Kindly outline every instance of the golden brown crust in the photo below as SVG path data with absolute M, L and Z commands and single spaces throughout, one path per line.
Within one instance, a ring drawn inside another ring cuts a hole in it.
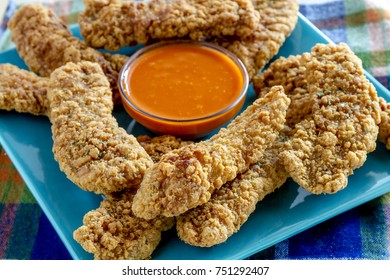
M 47 88 L 48 79 L 42 78 L 31 72 L 21 69 L 16 66 L 9 64 L 0 64 L 0 110 L 9 110 L 7 111 L 16 110 L 17 112 L 30 113 L 36 115 L 47 115 L 48 111 Z
M 299 5 L 297 0 L 280 0 L 276 1 L 270 0 L 252 0 L 253 6 L 260 14 L 260 21 L 256 29 L 248 36 L 236 40 L 227 37 L 223 38 L 217 38 L 214 42 L 226 48 L 238 56 L 247 68 L 250 77 L 254 77 L 277 53 L 282 45 L 293 30 L 297 22 Z
M 152 137 L 145 135 L 137 136 L 137 140 L 140 144 L 145 150 L 154 162 L 158 162 L 163 154 L 165 154 L 170 151 L 176 149 L 186 146 L 194 142 L 191 141 L 184 141 L 174 136 L 168 135 L 164 135 Z
M 177 216 L 188 210 L 208 201 L 213 191 L 220 188 L 224 183 L 233 179 L 240 173 L 245 171 L 252 164 L 259 160 L 263 152 L 272 142 L 283 127 L 286 111 L 289 104 L 289 100 L 284 93 L 282 87 L 274 87 L 269 94 L 262 98 L 257 100 L 240 115 L 233 120 L 226 128 L 222 128 L 218 133 L 208 140 L 189 145 L 165 154 L 158 163 L 148 170 L 134 199 L 133 208 L 135 215 L 147 219 L 151 219 L 159 215 L 170 216 Z
M 381 110 L 381 122 L 379 126 L 379 133 L 378 137 L 380 141 L 384 143 L 386 146 L 386 148 L 390 150 L 390 102 L 387 102 L 384 98 L 380 97 L 379 102 Z
M 50 112 L 50 118 L 54 143 L 53 150 L 55 158 L 59 163 L 61 170 L 77 185 L 83 189 L 99 193 L 109 193 L 128 188 L 137 188 L 145 172 L 154 163 L 137 141 L 134 136 L 127 134 L 125 130 L 119 127 L 117 121 L 111 114 L 113 105 L 109 84 L 99 65 L 95 63 L 82 62 L 77 64 L 69 63 L 55 70 L 50 77 L 48 93 Z
M 94 258 L 99 260 L 150 259 L 153 252 L 161 240 L 161 232 L 170 229 L 174 224 L 175 218 L 158 218 L 148 221 L 135 217 L 131 210 L 132 201 L 134 196 L 134 191 L 126 190 L 116 194 L 109 199 L 105 199 L 96 210 L 89 211 L 83 218 L 83 225 L 74 231 L 73 236 L 76 241 L 88 252 L 94 254 Z
M 79 22 L 81 33 L 86 40 L 88 44 L 96 48 L 103 48 L 114 51 L 124 46 L 129 46 L 137 44 L 144 44 L 152 40 L 173 39 L 187 37 L 198 40 L 218 36 L 236 35 L 241 37 L 250 34 L 255 28 L 259 21 L 259 15 L 254 9 L 250 0 L 175 0 L 171 1 L 155 0 L 144 2 L 112 0 L 84 0 L 85 10 L 79 17 Z
M 364 75 L 361 62 L 353 53 L 346 44 L 335 45 L 331 44 L 326 45 L 320 44 L 314 46 L 311 53 L 312 59 L 307 65 L 306 77 L 309 87 L 309 92 L 318 99 L 313 106 L 312 115 L 296 125 L 292 136 L 288 142 L 287 149 L 281 155 L 286 169 L 294 180 L 304 188 L 313 193 L 334 193 L 344 188 L 347 184 L 347 177 L 352 174 L 354 169 L 361 167 L 365 161 L 368 153 L 375 149 L 378 132 L 378 125 L 380 121 L 380 110 L 375 89 Z
M 127 61 L 129 58 L 128 56 L 120 54 L 114 54 L 103 52 L 100 53 L 104 56 L 104 57 L 111 65 L 112 69 L 118 73 L 120 72 L 123 66 Z
M 269 194 L 284 184 L 289 176 L 279 160 L 279 154 L 283 149 L 283 137 L 279 137 L 270 148 L 265 151 L 261 159 L 258 163 L 254 164 L 244 173 L 239 175 L 232 181 L 227 183 L 221 188 L 215 191 L 212 195 L 211 199 L 206 203 L 188 211 L 177 217 L 177 222 L 176 226 L 179 237 L 188 244 L 203 247 L 208 247 L 225 242 L 232 234 L 236 233 L 247 220 L 256 207 L 256 204 Z
M 286 116 L 286 123 L 289 127 L 293 127 L 302 120 L 311 114 L 313 105 L 316 99 L 314 95 L 308 94 L 308 83 L 306 79 L 307 64 L 311 59 L 311 54 L 306 53 L 299 55 L 279 58 L 269 65 L 269 67 L 262 73 L 254 77 L 253 81 L 254 89 L 257 95 L 262 96 L 267 93 L 272 86 L 279 85 L 283 86 L 286 93 L 291 100 L 291 103 Z
M 29 4 L 23 6 L 17 10 L 9 22 L 8 25 L 12 33 L 11 39 L 15 44 L 19 54 L 23 59 L 31 71 L 38 73 L 40 76 L 47 77 L 57 68 L 69 62 L 89 61 L 98 63 L 102 68 L 109 81 L 112 88 L 114 101 L 115 104 L 120 104 L 120 97 L 117 85 L 118 73 L 124 62 L 123 56 L 117 55 L 111 59 L 110 54 L 103 54 L 97 50 L 87 46 L 85 42 L 73 36 L 63 21 L 50 9 L 38 4 Z

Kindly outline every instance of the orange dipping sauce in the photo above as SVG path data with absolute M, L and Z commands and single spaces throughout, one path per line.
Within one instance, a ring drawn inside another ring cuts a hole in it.
M 171 41 L 156 44 L 142 49 L 132 56 L 122 69 L 120 79 L 120 86 L 123 104 L 130 116 L 150 130 L 158 134 L 167 134 L 174 135 L 184 138 L 198 138 L 203 136 L 223 125 L 236 115 L 243 105 L 248 85 L 248 77 L 244 66 L 235 56 L 223 49 L 210 43 L 181 41 Z

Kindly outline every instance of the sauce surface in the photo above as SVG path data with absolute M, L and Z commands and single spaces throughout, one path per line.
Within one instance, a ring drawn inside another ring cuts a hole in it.
M 239 67 L 227 56 L 217 51 L 207 47 L 187 44 L 165 46 L 148 51 L 138 58 L 130 68 L 127 82 L 130 93 L 126 93 L 130 101 L 144 111 L 155 116 L 177 120 L 193 119 L 208 116 L 218 112 L 232 104 L 241 93 L 244 83 L 244 78 Z

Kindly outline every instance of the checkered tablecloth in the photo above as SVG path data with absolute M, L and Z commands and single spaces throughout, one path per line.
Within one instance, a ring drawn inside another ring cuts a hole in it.
M 333 218 L 254 255 L 249 259 L 390 259 L 390 194 L 385 195 Z M 346 42 L 362 60 L 365 69 L 387 88 L 390 89 L 390 0 L 300 0 L 300 12 L 335 42 Z M 0 259 L 67 259 L 71 258 L 55 231 L 2 148 L 0 146 Z M 84 9 L 82 1 L 58 0 L 35 1 L 25 0 L 2 0 L 1 5 L 5 6 L 1 21 L 0 36 L 0 51 L 13 47 L 10 37 L 10 32 L 6 28 L 7 19 L 11 17 L 15 9 L 24 3 L 37 2 L 49 6 L 69 23 L 77 23 L 77 14 Z

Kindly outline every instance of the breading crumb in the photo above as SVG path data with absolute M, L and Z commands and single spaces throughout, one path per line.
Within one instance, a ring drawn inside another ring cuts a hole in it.
M 145 44 L 154 40 L 162 40 L 184 38 L 189 38 L 197 40 L 219 36 L 241 36 L 249 35 L 256 27 L 259 21 L 260 15 L 254 8 L 250 0 L 214 0 L 210 1 L 200 0 L 174 0 L 170 1 L 160 0 L 153 0 L 145 2 L 110 0 L 84 0 L 85 10 L 79 17 L 80 32 L 88 44 L 96 48 L 104 48 L 108 50 L 115 51 L 121 47 L 139 44 Z
M 60 168 L 68 177 L 72 181 L 82 189 L 99 193 L 107 194 L 127 188 L 138 188 L 146 170 L 152 166 L 152 160 L 133 135 L 129 135 L 123 128 L 119 127 L 117 122 L 112 113 L 113 106 L 111 90 L 107 79 L 98 64 L 85 61 L 77 64 L 71 62 L 55 70 L 50 77 L 48 88 L 48 95 L 53 138 L 54 142 L 53 149 L 54 157 L 58 161 Z
M 349 175 L 353 173 L 354 169 L 361 167 L 366 160 L 368 154 L 376 148 L 376 141 L 378 134 L 378 125 L 380 121 L 380 110 L 376 90 L 364 75 L 361 62 L 345 43 L 336 44 L 319 44 L 313 47 L 311 53 L 311 60 L 306 64 L 307 70 L 305 74 L 309 91 L 316 100 L 313 105 L 311 116 L 297 124 L 287 144 L 286 149 L 281 155 L 284 164 L 291 177 L 302 187 L 315 194 L 326 193 L 334 193 L 346 187 Z

